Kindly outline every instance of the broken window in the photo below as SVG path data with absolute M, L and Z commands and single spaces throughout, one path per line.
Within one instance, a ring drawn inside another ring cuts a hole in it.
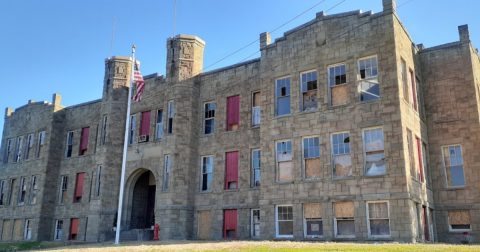
M 68 177 L 66 176 L 62 176 L 61 178 L 61 182 L 60 193 L 59 202 L 60 204 L 64 204 L 66 203 L 67 195 L 68 181 Z
M 378 74 L 377 57 L 373 55 L 373 57 L 366 58 L 358 60 L 359 77 L 358 90 L 360 97 L 360 101 L 366 101 L 378 99 L 380 98 L 378 78 Z
M 276 237 L 293 237 L 293 207 L 290 205 L 284 206 L 286 205 L 279 205 L 281 206 L 276 206 Z
M 39 136 L 37 144 L 37 148 L 35 157 L 37 158 L 41 158 L 40 157 L 43 151 L 43 147 L 45 138 L 45 132 L 39 132 Z
M 317 93 L 317 72 L 315 71 L 309 71 L 311 72 L 302 73 L 301 76 L 301 89 L 302 97 L 301 95 L 302 103 L 302 111 L 307 111 L 314 110 L 318 108 Z
M 470 210 L 461 210 L 457 211 L 448 211 L 448 215 L 449 229 L 451 231 L 457 231 L 461 232 L 466 231 L 470 231 L 471 229 L 471 221 Z
M 410 74 L 410 84 L 412 92 L 411 91 L 412 108 L 416 111 L 418 111 L 417 101 L 416 88 L 415 81 L 415 77 L 414 73 L 412 69 L 409 70 Z
M 21 158 L 22 149 L 23 141 L 23 136 L 21 136 L 17 138 L 17 142 L 15 156 L 15 162 L 20 162 Z
M 237 96 L 229 97 L 228 96 L 227 105 L 227 131 L 233 131 L 238 129 L 239 127 L 239 122 L 240 102 L 238 94 Z
M 27 137 L 27 144 L 25 152 L 25 160 L 28 160 L 29 158 L 29 156 L 33 147 L 34 143 L 34 136 L 33 134 L 29 134 Z
M 8 163 L 10 154 L 11 152 L 11 144 L 12 140 L 10 139 L 8 139 L 6 143 L 5 153 L 4 155 L 4 159 L 3 161 L 5 164 Z
M 466 185 L 465 181 L 463 163 L 462 153 L 461 146 L 457 145 L 453 146 L 449 146 L 443 147 L 443 161 L 445 172 L 446 179 L 446 183 L 447 187 L 462 186 Z
M 130 117 L 129 134 L 129 145 L 132 145 L 135 141 L 135 135 L 136 119 L 136 115 L 131 115 Z
M 292 160 L 291 141 L 278 141 L 277 144 L 276 149 L 277 153 L 276 157 L 277 165 L 277 181 L 292 181 L 293 179 L 293 167 Z
M 401 73 L 403 92 L 403 97 L 405 101 L 409 102 L 409 98 L 410 94 L 409 95 L 408 79 L 406 65 L 406 63 L 402 58 L 401 63 Z
M 141 113 L 141 121 L 139 138 L 139 142 L 148 142 L 149 140 L 150 125 L 151 111 L 146 111 Z
M 82 128 L 81 134 L 80 147 L 79 156 L 85 155 L 87 154 L 89 138 L 89 127 L 84 127 L 86 128 Z
M 156 129 L 157 134 L 156 137 L 157 139 L 161 139 L 162 138 L 163 128 L 163 110 L 157 110 L 157 114 Z
M 213 166 L 213 156 L 207 156 L 202 158 L 202 167 L 201 186 L 201 191 L 211 191 L 212 189 L 212 182 L 213 176 L 212 178 Z
M 32 231 L 31 226 L 31 220 L 27 219 L 26 221 L 25 219 L 25 225 L 24 236 L 24 240 L 31 240 Z
M 332 161 L 333 177 L 335 178 L 348 176 L 352 176 L 352 169 L 350 149 L 350 145 L 349 132 L 345 132 L 339 133 L 332 134 Z
M 368 202 L 367 205 L 368 223 L 367 221 L 368 226 L 369 236 L 372 237 L 379 237 L 390 236 L 389 207 L 388 202 Z
M 101 141 L 100 145 L 105 145 L 106 139 L 107 122 L 107 116 L 104 116 L 103 119 L 102 131 L 101 136 Z
M 261 116 L 260 109 L 260 92 L 254 92 L 252 96 L 252 125 L 255 126 L 260 125 L 260 120 Z
M 30 204 L 36 204 L 37 200 L 38 185 L 37 176 L 32 176 L 31 190 L 30 193 Z
M 251 209 L 251 237 L 254 238 L 259 238 L 260 236 L 260 210 L 258 209 Z
M 224 233 L 223 238 L 227 238 L 236 239 L 237 237 L 237 211 L 236 209 L 234 210 L 224 210 L 224 226 L 223 231 Z
M 170 155 L 166 155 L 165 157 L 165 161 L 164 176 L 163 190 L 168 190 L 169 188 L 169 179 L 170 175 L 171 161 L 171 157 Z
M 261 153 L 259 149 L 252 151 L 252 187 L 260 187 L 261 183 L 260 175 L 261 159 L 260 153 Z
M 56 220 L 55 225 L 55 235 L 54 240 L 57 241 L 61 240 L 62 238 L 63 221 L 64 220 Z
M 0 182 L 0 206 L 4 206 L 4 200 L 5 198 L 4 196 L 5 192 L 4 194 L 5 186 L 5 181 L 3 180 L 1 181 Z
M 323 235 L 323 231 L 322 208 L 322 204 L 320 203 L 305 203 L 307 204 L 303 204 L 304 216 L 304 236 L 307 237 L 322 237 Z
M 85 173 L 77 173 L 76 185 L 74 199 L 73 203 L 80 203 L 82 199 L 83 194 L 84 178 Z
M 215 118 L 215 102 L 209 102 L 204 104 L 204 133 L 205 135 L 214 133 L 214 128 L 215 122 L 214 124 Z
M 303 152 L 304 174 L 304 179 L 317 179 L 321 177 L 320 160 L 319 137 L 309 137 L 307 138 L 303 138 Z
M 421 182 L 424 182 L 423 170 L 422 161 L 423 161 L 422 154 L 422 145 L 419 137 L 416 136 L 416 146 L 418 162 L 417 177 Z
M 26 178 L 21 178 L 20 186 L 19 190 L 18 201 L 18 205 L 23 205 L 25 201 L 26 191 L 27 186 L 26 182 Z
M 96 184 L 94 197 L 99 197 L 100 195 L 101 179 L 102 170 L 102 166 L 98 166 L 97 171 L 97 179 Z
M 412 133 L 408 128 L 407 131 L 407 138 L 408 156 L 408 160 L 410 168 L 410 174 L 412 178 L 418 179 L 417 175 L 418 175 L 417 171 L 416 170 L 416 164 L 414 155 L 413 138 Z
M 234 152 L 230 152 L 226 153 L 226 167 L 225 186 L 225 190 L 234 189 L 238 189 L 238 151 Z
M 290 78 L 288 77 L 286 78 L 278 79 L 276 80 L 275 91 L 276 106 L 275 109 L 275 116 L 287 115 L 290 114 Z
M 73 140 L 74 132 L 72 131 L 73 132 L 68 132 L 67 135 L 67 139 L 66 152 L 66 156 L 67 158 L 72 156 L 73 144 Z
M 365 176 L 382 175 L 386 174 L 386 164 L 385 159 L 384 146 L 383 129 L 381 128 L 363 129 L 364 145 L 364 158 Z
M 354 208 L 354 202 L 333 202 L 334 210 L 334 229 L 335 237 L 348 238 L 355 238 Z
M 174 103 L 173 101 L 169 101 L 168 106 L 168 115 L 167 130 L 167 134 L 171 134 L 173 131 L 173 126 L 174 108 Z
M 346 77 L 346 67 L 344 63 L 328 67 L 328 83 L 329 81 L 330 106 L 335 106 L 345 104 L 348 102 L 347 92 Z

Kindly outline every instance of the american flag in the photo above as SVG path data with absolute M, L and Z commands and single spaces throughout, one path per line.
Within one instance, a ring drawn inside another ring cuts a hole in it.
M 137 91 L 136 95 L 132 97 L 132 100 L 134 100 L 138 102 L 141 100 L 143 90 L 145 86 L 145 83 L 141 74 L 138 68 L 138 64 L 135 63 L 134 68 L 134 76 L 133 83 L 136 83 L 136 91 Z

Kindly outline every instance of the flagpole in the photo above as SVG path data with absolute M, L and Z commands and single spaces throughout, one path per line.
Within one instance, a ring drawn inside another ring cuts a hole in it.
M 128 102 L 126 119 L 126 123 L 124 143 L 122 166 L 121 178 L 120 187 L 120 191 L 117 215 L 117 225 L 115 243 L 117 245 L 119 245 L 120 234 L 121 228 L 121 223 L 123 203 L 124 193 L 125 176 L 126 168 L 126 161 L 127 153 L 130 117 L 131 95 L 134 76 L 134 66 L 136 62 L 135 59 L 135 44 L 132 47 L 132 61 L 131 70 L 130 83 L 128 95 Z

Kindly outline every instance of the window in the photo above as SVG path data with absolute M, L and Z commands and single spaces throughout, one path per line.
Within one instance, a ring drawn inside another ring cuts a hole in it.
M 261 161 L 261 153 L 259 149 L 252 151 L 252 187 L 260 187 L 261 183 L 260 173 Z
M 239 122 L 240 104 L 240 100 L 239 95 L 236 96 L 228 97 L 227 104 L 227 131 L 231 131 L 238 130 L 239 126 Z
M 389 237 L 390 235 L 389 207 L 388 202 L 367 202 L 367 220 L 368 218 L 367 225 L 368 233 L 369 237 Z
M 416 234 L 415 238 L 416 237 L 417 239 L 420 238 L 419 228 L 418 213 L 417 207 L 417 203 L 413 202 L 413 206 L 414 220 L 414 229 Z
M 408 158 L 410 169 L 410 173 L 412 178 L 418 179 L 417 175 L 418 175 L 417 171 L 416 170 L 416 164 L 414 155 L 413 138 L 412 133 L 408 128 L 407 130 L 407 138 L 408 154 L 409 160 Z
M 67 158 L 72 156 L 73 145 L 73 141 L 74 133 L 73 131 L 67 133 L 67 138 L 66 153 L 65 155 Z
M 13 191 L 16 179 L 11 179 L 10 181 L 10 185 L 8 197 L 8 205 L 11 205 L 12 204 L 12 200 L 11 200 L 13 195 Z
M 311 72 L 306 72 L 301 74 L 301 94 L 302 92 L 301 101 L 302 101 L 301 106 L 302 111 L 309 111 L 314 110 L 318 108 L 317 93 L 317 72 L 315 71 L 309 71 Z
M 22 149 L 23 141 L 23 136 L 17 138 L 17 142 L 15 156 L 15 162 L 20 162 L 21 158 Z
M 225 186 L 225 190 L 236 189 L 238 189 L 238 151 L 236 152 L 230 152 L 226 153 L 226 167 Z
M 4 159 L 3 161 L 5 164 L 8 163 L 10 154 L 11 152 L 11 144 L 12 140 L 10 139 L 8 139 L 6 143 L 5 153 L 4 155 Z
M 260 92 L 254 92 L 252 95 L 252 126 L 256 126 L 260 125 L 261 114 L 260 105 Z
M 422 215 L 424 231 L 424 237 L 427 242 L 429 240 L 429 236 L 428 221 L 429 223 L 427 216 L 427 210 L 426 206 L 422 206 Z
M 55 235 L 54 240 L 57 241 L 61 240 L 62 238 L 63 221 L 64 220 L 56 220 L 55 223 Z
M 78 239 L 78 235 L 79 219 L 77 218 L 73 218 L 75 219 L 71 219 L 70 232 L 69 240 L 76 240 Z
M 304 216 L 303 220 L 304 222 L 304 236 L 307 237 L 322 237 L 323 235 L 323 231 L 322 208 L 322 204 L 320 203 L 305 203 L 307 204 L 303 204 Z
M 423 143 L 422 146 L 422 150 L 423 156 L 422 154 L 423 161 L 424 176 L 428 187 L 430 184 L 429 178 L 427 174 L 428 167 L 427 164 L 427 145 Z
M 462 153 L 461 146 L 457 145 L 451 146 L 442 147 L 443 151 L 443 162 L 445 171 L 446 183 L 447 187 L 464 186 L 466 185 L 465 181 L 463 163 Z
M 386 174 L 386 168 L 384 148 L 383 128 L 373 128 L 371 129 L 363 129 L 364 154 L 364 158 L 365 176 L 382 175 Z
M 18 205 L 23 205 L 25 201 L 26 191 L 26 186 L 27 188 L 26 182 L 26 178 L 21 178 L 20 183 L 19 193 L 18 198 Z
M 470 231 L 471 229 L 471 221 L 470 210 L 462 210 L 458 211 L 448 211 L 448 215 L 449 231 L 455 231 L 459 232 Z
M 33 134 L 29 134 L 27 137 L 27 144 L 25 152 L 25 160 L 28 160 L 29 158 L 29 156 L 33 147 L 34 143 L 34 136 Z
M 148 142 L 149 140 L 150 122 L 151 111 L 146 111 L 141 113 L 141 124 L 140 129 L 139 142 Z
M 328 68 L 328 74 L 329 92 L 330 98 L 329 100 L 330 106 L 335 106 L 345 104 L 348 102 L 347 92 L 348 88 L 346 84 L 346 67 L 344 62 L 342 64 L 330 66 Z
M 415 81 L 415 77 L 414 73 L 412 69 L 409 70 L 410 76 L 410 81 L 412 92 L 411 91 L 412 108 L 416 111 L 418 111 L 417 101 L 416 88 Z
M 403 93 L 403 97 L 405 101 L 409 102 L 409 89 L 407 81 L 408 79 L 406 65 L 405 61 L 402 58 L 401 63 L 401 73 L 402 81 Z
M 168 190 L 169 188 L 169 179 L 170 175 L 171 161 L 171 157 L 170 155 L 166 155 L 165 157 L 165 161 L 164 176 L 163 190 Z
M 419 137 L 416 136 L 416 142 L 417 156 L 418 160 L 417 179 L 418 179 L 422 182 L 424 182 L 424 176 L 422 162 L 423 161 L 422 154 L 422 144 Z
M 66 176 L 62 176 L 61 179 L 60 195 L 59 199 L 59 203 L 62 204 L 66 203 L 67 195 L 68 181 L 68 177 Z
M 39 136 L 37 144 L 37 148 L 35 157 L 37 158 L 41 158 L 40 157 L 43 151 L 43 147 L 45 138 L 45 132 L 39 132 Z
M 210 239 L 211 237 L 210 233 L 211 229 L 211 211 L 199 211 L 198 214 L 198 239 Z
M 84 177 L 85 174 L 83 173 L 77 173 L 76 185 L 74 199 L 74 203 L 80 203 L 82 198 L 83 193 Z
M 156 137 L 157 139 L 161 139 L 162 138 L 163 128 L 163 110 L 157 110 L 157 114 L 156 129 L 157 134 Z
M 131 115 L 130 118 L 129 135 L 129 145 L 130 145 L 134 144 L 135 140 L 135 133 L 136 121 L 136 117 L 135 115 Z
M 281 141 L 277 142 L 276 148 L 277 156 L 276 154 L 277 166 L 277 181 L 292 181 L 293 179 L 293 167 L 292 160 L 291 141 L 287 140 L 288 141 Z
M 252 209 L 251 212 L 251 237 L 254 238 L 259 238 L 260 236 L 260 210 L 258 209 Z
M 204 132 L 203 132 L 205 135 L 214 133 L 215 109 L 215 102 L 209 102 L 204 104 Z
M 25 222 L 24 239 L 25 240 L 31 240 L 32 231 L 31 228 L 31 220 L 27 219 Z
M 349 132 L 344 132 L 340 133 L 336 133 L 332 134 L 331 140 L 332 144 L 332 167 L 333 171 L 332 173 L 334 178 L 336 178 L 348 176 L 352 176 L 352 169 L 350 149 L 350 145 Z
M 276 102 L 275 105 L 275 116 L 287 115 L 290 114 L 290 79 L 291 78 L 287 77 L 286 78 L 278 79 L 276 80 L 275 95 Z
M 168 115 L 167 134 L 171 134 L 173 131 L 173 126 L 174 108 L 174 103 L 173 101 L 169 101 L 168 106 Z
M 223 238 L 237 239 L 237 210 L 224 210 L 224 226 L 223 231 L 224 233 Z
M 421 87 L 420 82 L 416 77 L 416 87 L 417 99 L 419 116 L 422 118 L 424 118 L 425 113 L 423 104 L 422 103 L 422 98 L 421 100 L 422 95 L 422 91 Z
M 354 212 L 355 207 L 354 206 L 354 202 L 333 202 L 334 210 L 334 229 L 335 237 L 346 238 L 354 238 L 355 236 Z
M 276 237 L 282 237 L 293 238 L 293 207 L 290 205 L 279 205 L 277 206 L 276 207 Z
M 107 122 L 107 116 L 104 116 L 103 119 L 103 123 L 101 137 L 101 141 L 100 145 L 102 146 L 105 145 L 106 139 Z
M 201 186 L 201 191 L 211 191 L 212 189 L 212 182 L 213 162 L 213 156 L 205 156 L 207 157 L 202 157 L 202 167 Z
M 0 206 L 4 206 L 4 200 L 5 198 L 4 196 L 5 192 L 4 194 L 5 186 L 5 181 L 1 180 L 3 181 L 0 181 Z
M 87 154 L 88 146 L 89 131 L 89 127 L 84 127 L 86 128 L 82 128 L 81 135 L 80 147 L 79 156 L 85 155 Z
M 98 166 L 97 171 L 97 176 L 96 187 L 94 196 L 97 197 L 101 196 L 100 195 L 101 181 L 102 170 L 102 166 Z
M 37 176 L 32 176 L 31 190 L 30 195 L 30 204 L 36 204 L 37 200 L 38 185 Z
M 358 60 L 359 80 L 358 88 L 360 95 L 360 101 L 366 101 L 378 99 L 380 98 L 378 78 L 378 74 L 377 57 L 373 56 L 374 57 L 364 58 Z
M 303 153 L 304 179 L 317 179 L 321 177 L 320 160 L 319 137 L 309 137 L 307 138 L 303 138 L 303 150 L 302 155 Z

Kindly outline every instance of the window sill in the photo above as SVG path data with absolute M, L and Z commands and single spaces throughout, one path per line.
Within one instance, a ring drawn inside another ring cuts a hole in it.
M 383 100 L 381 99 L 383 98 L 379 98 L 377 99 L 365 101 L 360 101 L 359 99 L 358 103 L 361 104 L 367 104 L 374 103 L 378 103 Z
M 448 233 L 457 234 L 465 232 L 470 232 L 473 230 L 469 229 L 464 229 L 460 230 L 449 230 Z
M 279 237 L 277 236 L 273 239 L 275 240 L 290 240 L 294 239 L 293 235 L 291 236 L 283 236 L 285 237 L 281 236 Z
M 356 178 L 353 176 L 343 176 L 341 177 L 333 177 L 332 180 L 352 180 Z
M 322 236 L 314 237 L 309 236 L 305 237 L 301 240 L 310 241 L 324 240 L 326 239 Z
M 286 118 L 292 115 L 291 113 L 289 114 L 274 116 L 273 119 L 281 119 Z
M 255 125 L 251 126 L 251 129 L 259 129 L 260 127 L 260 125 Z
M 467 190 L 467 187 L 465 186 L 460 186 L 456 187 L 445 187 L 444 190 L 454 191 L 455 190 Z
M 425 184 L 425 182 L 421 182 L 421 181 L 415 178 L 411 177 L 412 180 L 417 182 L 418 183 L 422 184 L 421 185 Z
M 336 237 L 331 240 L 333 241 L 357 241 L 359 240 L 355 237 Z
M 261 190 L 261 188 L 259 187 L 251 187 L 247 190 Z
M 317 107 L 316 109 L 305 111 L 301 111 L 298 113 L 297 114 L 297 115 L 301 115 L 311 113 L 319 112 L 319 108 Z
M 277 181 L 274 183 L 279 184 L 294 184 L 294 181 Z
M 328 109 L 332 110 L 335 109 L 348 107 L 350 104 L 348 103 L 345 104 L 335 105 L 334 106 L 330 105 L 329 104 Z
M 240 131 L 240 128 L 239 128 L 235 130 L 225 130 L 225 133 L 230 134 L 231 133 L 235 133 Z
M 322 178 L 317 178 L 313 179 L 303 179 L 302 182 L 309 183 L 315 182 L 319 182 L 322 181 Z
M 367 178 L 372 178 L 385 177 L 388 175 L 386 174 L 382 174 L 378 175 L 365 175 L 362 177 Z
M 236 189 L 225 189 L 222 191 L 227 192 L 236 192 L 240 191 L 238 188 Z
M 206 194 L 214 192 L 211 190 L 206 190 L 208 191 L 203 191 L 197 192 L 200 194 Z
M 391 241 L 395 240 L 391 237 L 369 237 L 364 240 L 368 241 Z
M 212 134 L 203 134 L 199 137 L 202 138 L 206 138 L 214 135 L 214 133 L 210 133 Z

